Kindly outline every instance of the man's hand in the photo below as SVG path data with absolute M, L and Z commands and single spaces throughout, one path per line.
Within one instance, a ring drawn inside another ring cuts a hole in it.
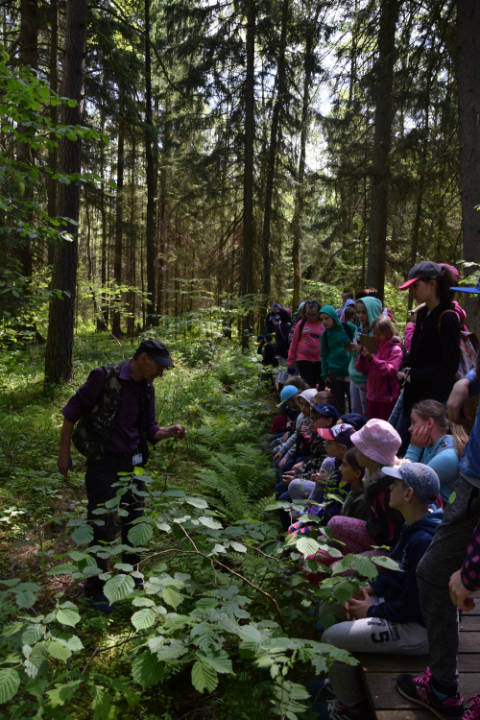
M 69 449 L 60 448 L 57 462 L 57 466 L 60 472 L 66 479 L 69 471 L 73 469 L 73 466 Z
M 166 428 L 168 432 L 168 437 L 173 437 L 179 439 L 183 439 L 186 435 L 186 429 L 182 426 L 179 424 L 175 424 Z
M 367 617 L 367 612 L 372 603 L 369 590 L 365 587 L 361 587 L 359 593 L 349 601 L 345 602 L 346 620 L 352 620 Z
M 471 596 L 471 592 L 464 585 L 461 578 L 461 568 L 450 575 L 449 586 L 450 599 L 455 606 L 461 610 L 468 611 L 474 609 L 475 603 Z

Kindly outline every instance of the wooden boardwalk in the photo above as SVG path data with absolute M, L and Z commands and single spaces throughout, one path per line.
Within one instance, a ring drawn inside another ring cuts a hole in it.
M 374 717 L 378 720 L 432 720 L 433 714 L 415 707 L 400 695 L 395 688 L 396 676 L 402 672 L 421 673 L 428 664 L 428 656 L 394 656 L 365 654 L 358 656 L 362 664 L 366 684 L 372 705 L 375 709 Z M 460 679 L 460 690 L 466 701 L 474 695 L 480 693 L 480 593 L 475 593 L 477 607 L 471 612 L 463 614 L 460 630 L 460 652 L 459 657 Z

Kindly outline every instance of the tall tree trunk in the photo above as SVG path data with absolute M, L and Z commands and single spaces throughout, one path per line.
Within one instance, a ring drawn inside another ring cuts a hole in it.
M 119 79 L 119 102 L 118 125 L 117 165 L 116 190 L 115 215 L 115 235 L 114 258 L 114 279 L 117 284 L 121 286 L 122 280 L 123 242 L 123 197 L 125 154 L 125 129 L 124 106 L 124 95 L 123 78 Z M 112 315 L 112 334 L 119 338 L 121 334 L 121 314 L 118 306 Z M 120 303 L 122 299 L 120 293 L 117 297 L 117 302 Z
M 245 139 L 244 156 L 243 201 L 243 239 L 240 294 L 248 305 L 250 301 L 249 295 L 252 288 L 253 253 L 254 239 L 253 189 L 254 181 L 253 170 L 255 129 L 254 106 L 255 102 L 254 95 L 255 30 L 256 17 L 255 8 L 255 0 L 246 0 L 246 16 L 247 20 L 246 43 L 246 75 L 244 91 L 245 113 L 245 124 L 244 135 Z M 241 330 L 241 343 L 244 350 L 248 348 L 253 319 L 251 311 L 247 307 L 242 317 Z
M 71 378 L 73 370 L 72 362 L 74 319 L 78 246 L 78 230 L 80 187 L 77 182 L 72 182 L 68 185 L 62 184 L 60 198 L 60 214 L 64 217 L 69 218 L 74 222 L 66 224 L 64 230 L 70 237 L 58 241 L 55 250 L 52 284 L 53 291 L 49 309 L 49 322 L 45 361 L 45 381 L 57 383 Z M 64 78 L 62 95 L 76 100 L 75 107 L 64 106 L 64 124 L 81 125 L 83 87 L 85 63 L 86 27 L 88 0 L 68 0 L 67 5 L 65 36 L 65 55 Z M 73 142 L 64 138 L 62 145 L 62 170 L 66 173 L 81 173 L 81 145 L 80 140 Z
M 136 225 L 137 219 L 136 196 L 136 139 L 135 128 L 131 135 L 131 165 L 130 188 L 130 216 L 128 240 L 129 241 L 128 252 L 129 261 L 128 262 L 128 280 L 130 288 L 134 288 L 136 284 Z M 134 290 L 130 289 L 128 293 L 127 335 L 131 338 L 135 336 L 135 322 L 136 294 Z
M 38 0 L 21 0 L 20 7 L 20 23 L 19 46 L 20 66 L 36 69 L 38 62 Z M 26 238 L 20 238 L 18 249 L 18 257 L 21 273 L 26 277 L 31 277 L 33 269 L 32 250 L 32 245 L 30 240 Z M 24 164 L 32 162 L 31 152 L 28 144 L 18 140 L 17 147 L 17 159 Z M 32 187 L 27 183 L 24 193 L 24 200 L 31 200 L 33 196 Z M 34 132 L 31 127 L 20 126 L 18 132 L 33 136 Z
M 457 0 L 457 69 L 459 120 L 460 162 L 460 172 L 462 211 L 463 255 L 465 260 L 478 262 L 480 257 L 480 212 L 478 208 L 480 204 L 480 85 L 478 79 L 478 69 L 480 65 L 480 3 L 476 0 Z M 480 332 L 480 317 L 473 310 L 479 296 L 467 296 L 467 311 L 469 311 L 469 325 L 473 324 L 475 331 Z
M 464 256 L 465 260 L 478 261 L 480 256 L 480 212 L 476 209 L 480 204 L 480 85 L 478 75 L 480 64 L 480 3 L 476 0 L 457 0 L 457 69 L 459 116 L 460 163 L 461 178 L 462 222 Z
M 154 146 L 154 138 L 152 113 L 151 53 L 150 32 L 150 0 L 145 0 L 145 145 L 146 167 L 147 194 L 146 229 L 147 273 L 147 326 L 152 326 L 154 322 L 155 308 L 155 201 L 156 184 L 155 179 Z
M 100 189 L 99 205 L 101 226 L 101 282 L 102 290 L 104 290 L 107 282 L 107 244 L 108 240 L 107 225 L 107 215 L 105 199 L 105 190 L 103 186 Z M 96 329 L 99 331 L 108 329 L 108 305 L 106 301 L 102 301 L 100 307 L 100 311 L 97 316 Z M 100 144 L 100 177 L 105 181 L 105 147 L 103 141 Z M 105 125 L 105 113 L 102 107 L 101 114 L 101 132 L 103 136 Z
M 367 282 L 376 287 L 382 297 L 384 291 L 389 174 L 389 155 L 391 143 L 391 130 L 393 115 L 393 102 L 392 93 L 395 46 L 395 30 L 399 9 L 399 0 L 382 0 L 380 12 L 379 49 L 376 67 L 375 99 L 376 105 L 375 118 L 374 151 L 372 173 Z
M 57 0 L 51 0 L 50 9 L 50 42 L 49 65 L 49 84 L 52 91 L 57 92 L 58 88 L 58 71 L 57 67 L 58 57 L 58 5 Z M 57 214 L 57 181 L 49 176 L 47 182 L 47 212 L 50 217 L 55 217 Z M 48 166 L 54 173 L 57 168 L 57 148 L 54 146 L 49 149 L 48 154 Z M 50 119 L 54 127 L 57 123 L 58 119 L 57 105 L 51 103 L 50 110 Z M 48 264 L 52 266 L 54 258 L 54 244 L 49 241 L 48 250 Z
M 270 236 L 273 188 L 279 131 L 280 116 L 285 98 L 286 80 L 286 66 L 285 59 L 287 32 L 289 13 L 289 0 L 283 0 L 282 7 L 281 33 L 277 64 L 277 94 L 273 106 L 267 166 L 262 236 L 263 278 L 262 291 L 266 302 L 270 301 L 271 283 Z
M 297 307 L 300 301 L 301 283 L 301 271 L 300 256 L 305 198 L 305 190 L 304 183 L 306 156 L 306 144 L 309 130 L 310 118 L 309 108 L 310 102 L 310 88 L 313 76 L 315 59 L 314 54 L 314 39 L 316 35 L 316 26 L 318 18 L 318 10 L 314 20 L 308 24 L 305 41 L 303 94 L 301 123 L 300 154 L 296 182 L 294 215 L 292 221 L 292 249 L 293 271 L 293 310 Z

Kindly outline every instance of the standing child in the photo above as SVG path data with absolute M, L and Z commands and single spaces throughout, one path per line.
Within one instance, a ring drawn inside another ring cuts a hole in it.
M 366 348 L 362 347 L 360 364 L 365 364 L 367 368 L 367 414 L 369 418 L 377 418 L 388 420 L 398 397 L 400 392 L 400 385 L 397 374 L 402 363 L 403 355 L 400 343 L 394 340 L 395 330 L 392 322 L 388 316 L 381 315 L 374 321 L 372 329 L 377 343 L 377 349 L 375 353 L 370 353 Z
M 480 409 L 460 462 L 460 473 L 455 486 L 455 499 L 446 506 L 444 518 L 418 568 L 417 577 L 422 611 L 427 628 L 430 651 L 430 663 L 425 672 L 417 676 L 403 674 L 397 678 L 397 688 L 403 696 L 429 710 L 438 717 L 453 718 L 479 718 L 470 711 L 464 712 L 463 698 L 458 691 L 458 613 L 455 604 L 471 610 L 472 599 L 468 597 L 470 589 L 478 587 L 479 556 L 477 550 L 480 525 Z M 455 384 L 448 400 L 448 411 L 450 419 L 459 421 L 469 397 L 480 393 L 478 369 L 474 369 Z
M 359 342 L 361 334 L 372 335 L 372 325 L 374 321 L 382 312 L 382 306 L 381 301 L 376 297 L 366 296 L 357 301 L 356 306 L 360 326 L 357 329 L 354 336 L 353 341 L 349 346 L 350 356 L 348 372 L 350 379 L 350 408 L 352 412 L 366 415 L 367 411 L 366 387 L 367 379 L 367 373 L 359 371 L 356 367 L 356 363 L 361 347 Z
M 349 355 L 346 349 L 352 341 L 356 328 L 352 323 L 341 323 L 332 305 L 324 305 L 320 311 L 320 318 L 326 330 L 321 337 L 321 357 L 322 375 L 326 383 L 331 389 L 335 398 L 335 404 L 340 414 L 345 413 L 345 393 L 348 393 L 348 373 Z
M 324 326 L 319 319 L 319 304 L 316 300 L 306 301 L 304 308 L 304 317 L 297 323 L 289 349 L 287 363 L 290 368 L 296 365 L 299 373 L 308 385 L 313 388 L 317 386 L 321 381 L 321 361 L 320 357 L 321 349 L 321 336 L 324 330 Z

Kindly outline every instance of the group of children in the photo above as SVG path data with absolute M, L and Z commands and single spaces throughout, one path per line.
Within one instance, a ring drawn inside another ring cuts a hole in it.
M 289 366 L 300 352 L 303 363 L 314 362 L 301 347 L 304 327 L 320 334 L 322 390 L 308 386 L 297 362 L 298 375 L 290 375 L 280 394 L 281 415 L 273 420 L 271 445 L 277 474 L 276 491 L 278 499 L 290 502 L 281 513 L 286 531 L 296 534 L 314 533 L 320 525 L 328 526 L 333 541 L 343 553 L 376 553 L 379 545 L 388 546 L 401 571 L 385 571 L 344 606 L 345 620 L 330 627 L 323 634 L 324 641 L 350 651 L 430 655 L 430 668 L 421 676 L 399 675 L 397 689 L 401 694 L 440 717 L 480 719 L 480 695 L 466 711 L 459 691 L 456 658 L 458 647 L 458 608 L 471 609 L 471 593 L 480 586 L 480 421 L 478 415 L 469 439 L 450 429 L 447 411 L 440 401 L 426 400 L 415 403 L 410 412 L 410 445 L 401 454 L 402 438 L 388 419 L 401 389 L 397 374 L 405 356 L 390 319 L 375 296 L 364 296 L 355 304 L 347 298 L 338 313 L 330 306 L 316 307 L 317 316 L 296 327 L 288 358 Z M 356 667 L 335 662 L 320 694 L 327 701 L 325 717 L 342 720 L 369 718 L 368 705 Z M 448 403 L 448 416 L 458 421 L 467 398 L 479 391 L 476 367 L 454 385 Z M 314 582 L 329 572 L 329 566 L 338 558 L 322 551 L 317 554 L 318 572 L 311 578 Z M 350 412 L 345 413 L 346 378 L 350 381 Z M 360 328 L 348 319 L 350 308 L 358 310 Z M 371 346 L 365 336 L 375 338 L 376 344 Z

